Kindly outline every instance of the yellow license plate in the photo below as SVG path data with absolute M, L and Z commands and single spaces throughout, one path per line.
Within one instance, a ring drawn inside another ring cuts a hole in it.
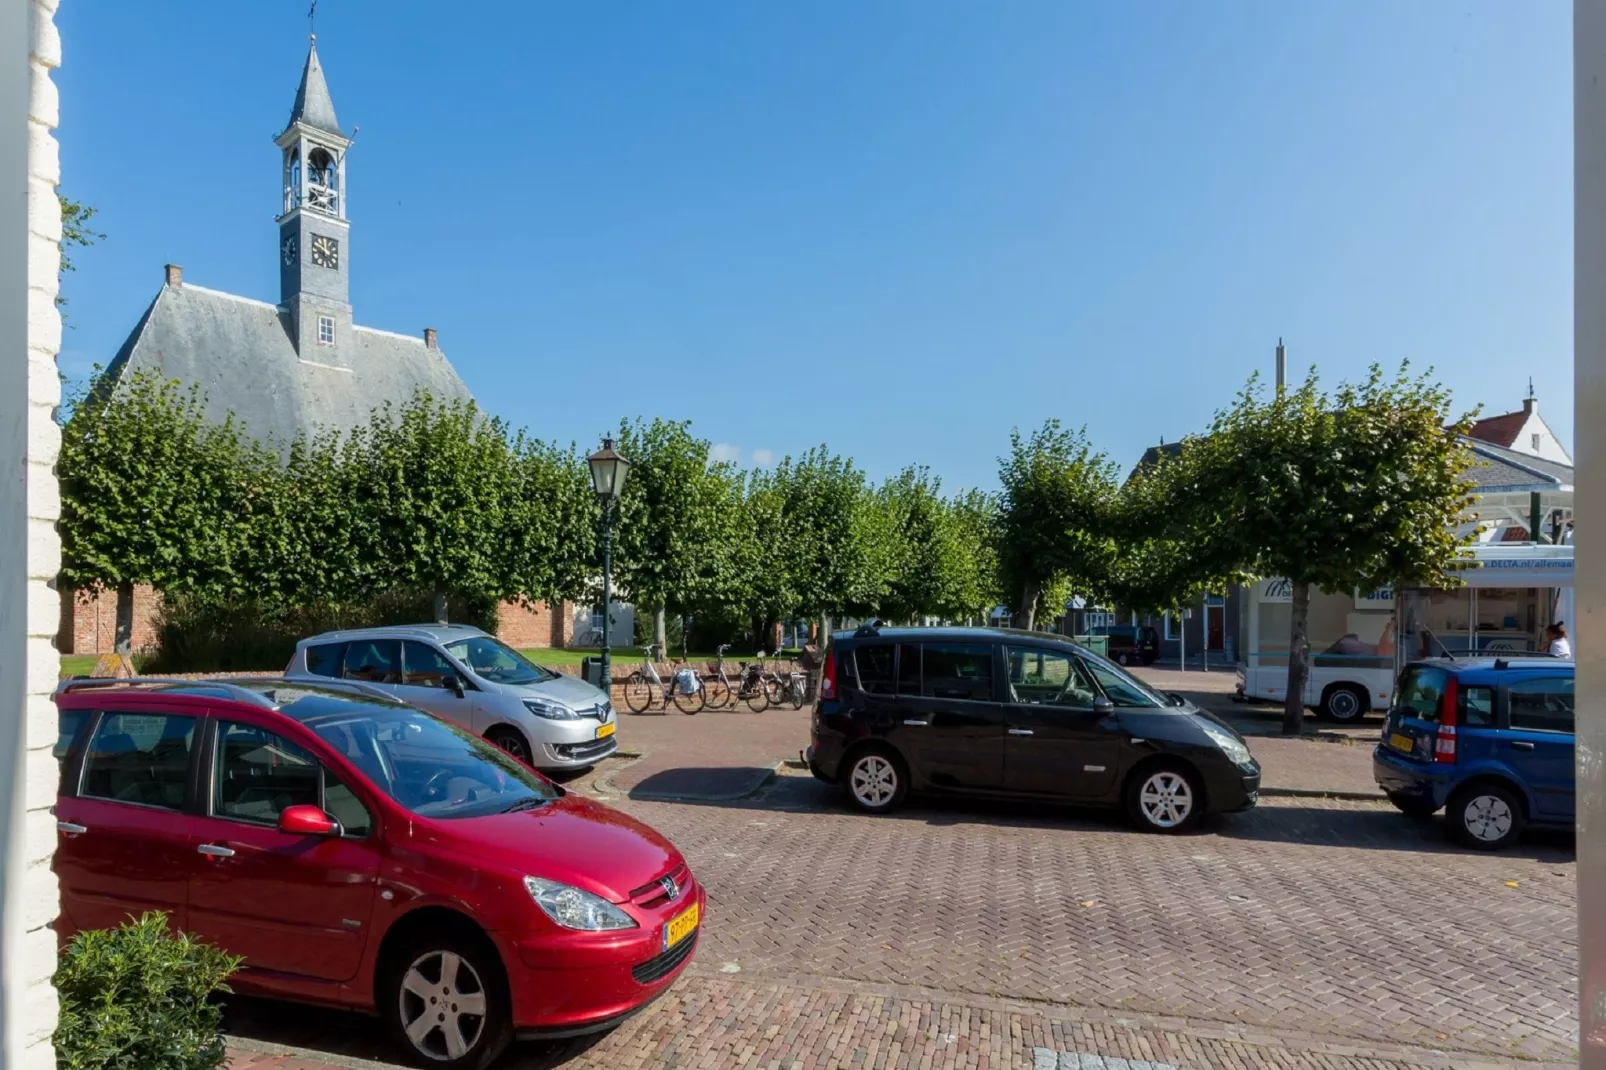
M 1390 738 L 1390 746 L 1397 750 L 1408 753 L 1414 750 L 1415 742 L 1412 737 L 1399 733 L 1393 733 Z
M 666 950 L 676 945 L 694 932 L 698 926 L 700 913 L 698 904 L 694 903 L 687 909 L 670 920 L 666 925 L 664 931 L 664 946 Z
M 606 738 L 613 735 L 616 729 L 616 723 L 611 722 L 599 726 L 596 730 L 595 738 L 600 739 Z

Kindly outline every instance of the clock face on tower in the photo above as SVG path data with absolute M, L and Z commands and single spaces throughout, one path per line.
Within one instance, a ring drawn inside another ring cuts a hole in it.
M 339 252 L 337 239 L 322 235 L 313 235 L 310 247 L 312 265 L 327 268 L 338 268 Z
M 296 261 L 298 253 L 298 244 L 296 236 L 293 234 L 286 237 L 282 245 L 282 253 L 284 266 L 293 266 Z

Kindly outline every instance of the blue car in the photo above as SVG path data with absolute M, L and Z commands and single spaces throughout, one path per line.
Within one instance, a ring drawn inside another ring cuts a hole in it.
M 1451 832 L 1464 844 L 1492 851 L 1515 842 L 1526 825 L 1572 827 L 1575 816 L 1574 726 L 1574 664 L 1570 661 L 1544 657 L 1519 658 L 1437 659 L 1412 662 L 1401 673 L 1374 760 L 1374 778 L 1397 809 L 1414 816 L 1427 816 L 1444 807 Z

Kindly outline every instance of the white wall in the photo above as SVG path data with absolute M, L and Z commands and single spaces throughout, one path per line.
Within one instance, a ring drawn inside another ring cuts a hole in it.
M 1532 411 L 1511 448 L 1518 452 L 1530 454 L 1553 462 L 1571 465 L 1573 460 L 1538 412 L 1538 404 L 1534 402 Z
M 1580 1066 L 1588 1070 L 1606 1070 L 1606 570 L 1606 489 L 1599 474 L 1606 471 L 1606 4 L 1600 0 L 1574 0 L 1574 229 L 1575 430 L 1579 472 L 1575 504 L 1575 656 L 1577 676 L 1577 816 L 1579 944 Z
M 54 189 L 59 179 L 57 144 L 51 132 L 57 121 L 57 93 L 48 73 L 59 64 L 59 43 L 53 21 L 57 0 L 0 0 L 0 205 L 0 412 L 0 701 L 0 833 L 4 859 L 0 877 L 0 1069 L 54 1067 L 50 1041 L 57 1019 L 56 995 L 48 982 L 55 964 L 55 934 L 45 926 L 58 914 L 58 890 L 48 864 L 57 839 L 52 815 L 57 767 L 51 753 L 56 735 L 55 709 L 49 699 L 59 664 L 52 642 L 59 608 L 51 583 L 59 565 L 59 542 L 54 529 L 60 501 L 53 467 L 60 439 L 52 417 L 61 397 L 55 361 L 62 326 L 55 307 L 61 222 Z

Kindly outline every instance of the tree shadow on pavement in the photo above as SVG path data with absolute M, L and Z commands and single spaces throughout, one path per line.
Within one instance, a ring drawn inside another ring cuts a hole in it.
M 760 788 L 774 773 L 774 766 L 716 766 L 712 767 L 675 767 L 654 772 L 625 791 L 632 800 L 717 802 L 735 800 L 749 795 Z
M 1442 816 L 1426 820 L 1409 818 L 1385 803 L 1340 802 L 1336 800 L 1274 799 L 1242 813 L 1213 815 L 1186 836 L 1359 849 L 1444 853 L 1481 857 L 1482 853 L 1462 846 L 1449 839 Z M 920 822 L 933 826 L 993 826 L 1099 832 L 1148 837 L 1156 834 L 1137 829 L 1120 810 L 1042 803 L 931 796 L 910 798 L 900 810 L 874 820 Z M 757 810 L 856 814 L 836 786 L 799 776 L 781 776 L 750 795 L 730 802 L 676 800 L 688 805 L 708 805 Z M 1573 861 L 1575 841 L 1570 830 L 1533 829 L 1516 846 L 1500 852 L 1500 857 L 1560 863 Z
M 359 1066 L 367 1070 L 400 1070 L 401 1064 L 394 1061 L 398 1056 L 376 1018 L 358 1013 L 232 995 L 225 1000 L 224 1030 L 228 1038 L 240 1038 L 266 1045 L 295 1049 L 304 1058 L 326 1056 L 342 1065 Z M 492 1064 L 491 1070 L 554 1070 L 582 1056 L 610 1034 L 606 1032 L 562 1040 L 517 1042 Z

